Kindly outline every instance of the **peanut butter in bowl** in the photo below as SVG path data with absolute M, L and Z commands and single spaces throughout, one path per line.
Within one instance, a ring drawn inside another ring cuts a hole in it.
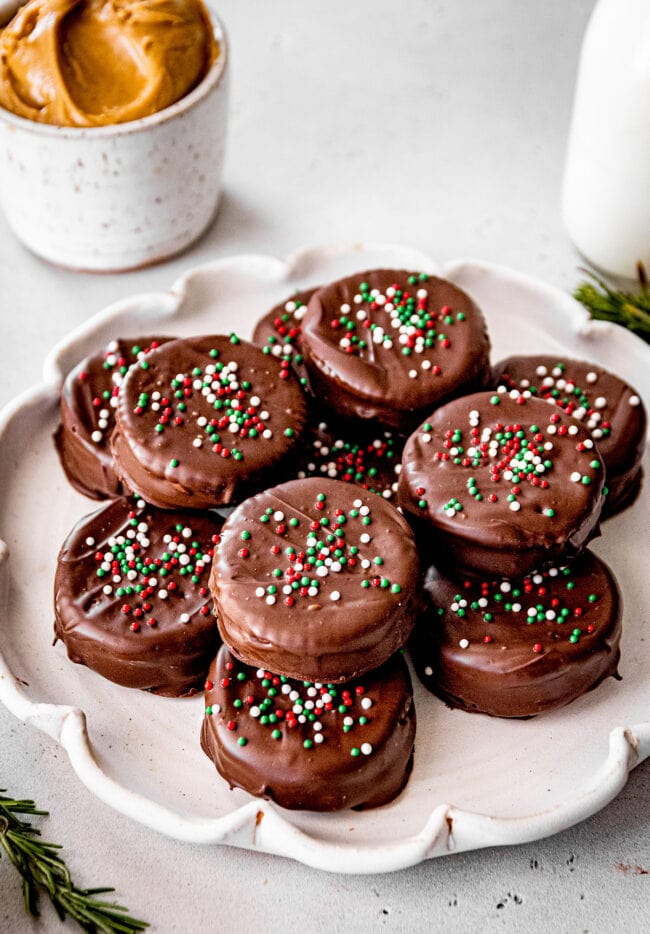
M 220 54 L 208 13 L 201 0 L 30 0 L 0 32 L 0 105 L 16 115 L 37 122 L 69 127 L 93 127 L 124 123 L 157 113 L 184 97 L 199 84 Z

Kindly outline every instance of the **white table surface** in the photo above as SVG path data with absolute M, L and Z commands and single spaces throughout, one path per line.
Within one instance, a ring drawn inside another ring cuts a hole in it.
M 41 363 L 49 347 L 75 325 L 110 302 L 131 293 L 164 289 L 187 268 L 212 258 L 243 252 L 287 253 L 301 245 L 366 240 L 409 243 L 442 260 L 465 256 L 497 261 L 569 290 L 576 282 L 580 263 L 563 230 L 559 205 L 563 159 L 579 43 L 594 0 L 330 0 L 327 4 L 313 0 L 220 0 L 219 11 L 230 30 L 233 76 L 230 135 L 223 200 L 215 225 L 189 253 L 155 268 L 117 276 L 91 276 L 50 268 L 21 248 L 0 217 L 0 315 L 3 335 L 0 404 L 39 380 Z M 160 932 L 239 931 L 478 931 L 500 930 L 590 932 L 647 930 L 650 877 L 650 761 L 638 767 L 618 799 L 592 819 L 553 838 L 521 846 L 455 855 L 387 876 L 352 877 L 320 873 L 290 861 L 226 848 L 206 849 L 169 840 L 130 822 L 94 799 L 74 776 L 63 751 L 0 707 L 0 786 L 19 796 L 31 796 L 53 813 L 42 825 L 46 838 L 61 843 L 79 885 L 114 884 L 120 901 Z M 25 918 L 16 875 L 0 854 L 0 932 L 59 931 L 60 924 L 46 903 L 38 923 Z

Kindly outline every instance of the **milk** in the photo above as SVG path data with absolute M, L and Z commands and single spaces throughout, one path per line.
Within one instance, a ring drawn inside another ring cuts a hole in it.
M 607 272 L 634 278 L 638 259 L 650 270 L 650 0 L 599 0 L 593 13 L 584 40 L 580 60 L 564 180 L 563 205 L 565 224 L 576 247 L 594 265 Z

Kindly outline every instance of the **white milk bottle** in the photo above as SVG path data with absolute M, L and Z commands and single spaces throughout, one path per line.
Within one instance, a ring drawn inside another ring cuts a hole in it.
M 634 278 L 638 260 L 650 271 L 650 0 L 598 0 L 584 38 L 579 67 L 564 179 L 563 208 L 566 227 L 577 249 L 596 267 L 611 274 Z

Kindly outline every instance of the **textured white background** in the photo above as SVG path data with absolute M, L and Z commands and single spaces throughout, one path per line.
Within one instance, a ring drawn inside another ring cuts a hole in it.
M 251 250 L 282 255 L 303 244 L 375 239 L 413 244 L 442 260 L 465 255 L 505 264 L 569 289 L 576 281 L 579 262 L 563 231 L 559 208 L 562 167 L 579 42 L 594 0 L 328 0 L 222 0 L 218 7 L 231 35 L 233 79 L 230 137 L 222 207 L 214 227 L 190 253 L 154 269 L 115 277 L 79 275 L 49 268 L 20 248 L 0 218 L 1 403 L 38 380 L 45 351 L 72 327 L 113 300 L 136 292 L 164 289 L 188 267 L 218 256 Z M 646 931 L 650 870 L 650 763 L 639 766 L 617 800 L 596 817 L 554 838 L 514 848 L 456 855 L 389 876 L 356 878 L 321 874 L 285 860 L 227 849 L 207 850 L 170 841 L 129 822 L 94 800 L 73 775 L 62 750 L 0 708 L 0 786 L 36 799 L 53 814 L 43 825 L 45 837 L 62 843 L 79 884 L 114 884 L 122 901 L 160 932 L 330 930 L 455 931 L 540 930 L 575 932 Z M 46 904 L 40 924 L 25 920 L 14 873 L 0 857 L 0 932 L 57 931 L 59 923 Z

